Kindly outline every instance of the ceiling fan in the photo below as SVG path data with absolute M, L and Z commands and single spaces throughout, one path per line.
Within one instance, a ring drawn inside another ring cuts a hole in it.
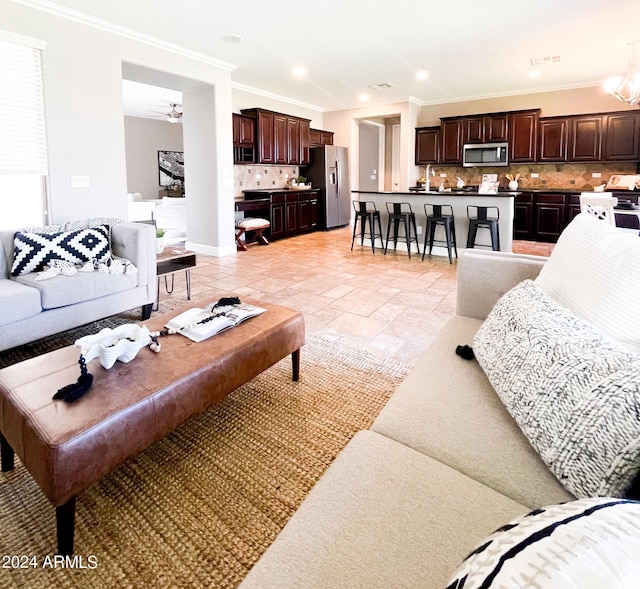
M 182 119 L 183 113 L 177 110 L 176 111 L 176 107 L 181 107 L 181 105 L 174 103 L 169 104 L 171 108 L 170 112 L 151 111 L 165 116 L 167 121 L 171 123 L 179 123 Z

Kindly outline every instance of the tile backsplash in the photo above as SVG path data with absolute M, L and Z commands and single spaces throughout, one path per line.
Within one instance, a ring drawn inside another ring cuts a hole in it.
M 595 187 L 606 183 L 612 174 L 636 174 L 636 164 L 627 162 L 616 164 L 610 162 L 599 164 L 570 163 L 564 164 L 529 164 L 513 165 L 506 167 L 494 167 L 470 168 L 446 166 L 439 168 L 435 165 L 435 176 L 431 178 L 431 187 L 437 189 L 442 181 L 445 188 L 456 188 L 457 176 L 463 179 L 466 185 L 481 185 L 483 174 L 497 173 L 501 188 L 506 188 L 508 183 L 507 174 L 520 174 L 519 189 L 565 189 L 591 191 Z M 424 176 L 426 168 L 420 166 L 419 173 Z M 445 178 L 440 177 L 441 172 L 447 174 Z M 601 174 L 595 178 L 593 174 Z
M 297 166 L 286 165 L 280 166 L 271 166 L 255 164 L 247 165 L 234 165 L 234 196 L 238 197 L 243 195 L 243 190 L 254 189 L 261 189 L 284 188 L 292 178 L 297 178 L 299 174 L 299 170 Z

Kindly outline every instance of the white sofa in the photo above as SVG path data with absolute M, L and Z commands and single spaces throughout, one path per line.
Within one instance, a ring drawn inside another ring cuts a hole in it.
M 36 280 L 40 272 L 29 272 L 23 275 L 11 276 L 14 259 L 14 230 L 0 230 L 0 351 L 20 345 L 136 307 L 141 305 L 143 318 L 148 317 L 157 295 L 156 272 L 155 232 L 152 226 L 140 223 L 121 222 L 112 225 L 110 236 L 110 246 L 113 256 L 129 260 L 138 271 L 116 275 L 104 272 L 79 272 L 72 276 L 59 275 L 46 280 Z
M 509 316 L 502 308 L 518 289 L 544 284 L 557 298 L 569 297 L 567 314 L 602 328 L 607 337 L 620 334 L 622 340 L 635 331 L 635 344 L 640 344 L 640 318 L 631 313 L 625 326 L 618 325 L 631 292 L 640 292 L 640 241 L 582 214 L 569 226 L 550 258 L 495 252 L 463 250 L 458 263 L 457 311 L 385 406 L 370 430 L 358 432 L 344 448 L 273 543 L 241 583 L 241 589 L 286 588 L 445 588 L 461 561 L 495 529 L 535 508 L 566 502 L 568 507 L 581 502 L 552 472 L 490 382 L 480 362 L 466 360 L 455 353 L 459 345 L 470 345 L 484 359 L 499 342 L 500 354 L 510 346 L 527 354 L 528 339 L 520 333 L 494 337 L 490 329 L 522 329 L 516 325 L 531 319 L 533 331 L 540 325 L 525 312 Z M 634 493 L 638 493 L 640 433 L 632 419 L 635 430 L 636 473 Z M 522 361 L 507 364 L 504 372 L 517 376 Z M 528 363 L 543 372 L 553 361 Z M 640 411 L 638 384 L 631 383 L 637 404 Z M 449 587 L 480 587 L 468 581 L 465 585 L 453 583 Z M 632 586 L 597 583 L 588 587 Z M 640 519 L 636 519 L 636 546 L 640 533 Z M 517 587 L 512 583 L 482 586 Z M 566 589 L 574 584 L 552 585 Z M 515 384 L 504 387 L 508 393 Z M 523 374 L 523 381 L 534 380 Z M 591 292 L 583 292 L 587 283 Z

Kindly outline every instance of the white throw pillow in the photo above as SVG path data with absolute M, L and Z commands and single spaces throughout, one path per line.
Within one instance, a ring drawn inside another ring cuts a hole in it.
M 640 585 L 640 502 L 605 498 L 591 498 L 541 508 L 511 521 L 483 541 L 465 560 L 450 579 L 447 589 L 531 588 L 542 589 L 629 589 Z
M 640 293 L 640 237 L 626 233 L 585 213 L 581 213 L 565 228 L 547 262 L 535 282 L 556 301 L 580 317 L 587 320 L 628 350 L 640 353 L 640 314 L 636 309 Z
M 528 280 L 515 287 L 501 298 L 476 334 L 473 345 L 475 356 L 501 400 L 539 455 L 562 484 L 576 497 L 603 496 L 625 497 L 630 493 L 640 470 L 640 356 L 623 350 L 586 322 L 560 306 L 533 282 Z

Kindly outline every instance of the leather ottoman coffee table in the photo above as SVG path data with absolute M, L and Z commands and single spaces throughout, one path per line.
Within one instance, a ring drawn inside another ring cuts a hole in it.
M 51 399 L 57 390 L 76 381 L 79 375 L 79 349 L 74 346 L 63 348 L 0 370 L 0 432 L 2 471 L 14 469 L 14 451 L 56 509 L 58 553 L 65 554 L 73 553 L 76 497 L 91 485 L 198 413 L 205 410 L 280 360 L 291 354 L 293 381 L 298 379 L 301 348 L 305 338 L 304 319 L 298 311 L 267 303 L 249 301 L 268 310 L 264 313 L 198 344 L 179 334 L 160 338 L 162 348 L 158 355 L 145 346 L 130 363 L 117 362 L 110 370 L 104 369 L 96 359 L 87 366 L 94 378 L 92 387 L 83 397 L 72 403 Z M 152 331 L 161 329 L 166 322 L 189 306 L 143 322 Z

